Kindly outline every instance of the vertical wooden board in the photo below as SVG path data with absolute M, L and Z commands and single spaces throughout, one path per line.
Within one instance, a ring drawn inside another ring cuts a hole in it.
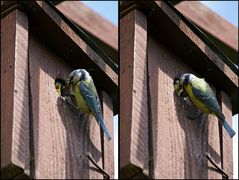
M 120 36 L 121 34 L 120 43 L 120 80 L 120 169 L 127 165 L 132 164 L 142 169 L 147 173 L 148 169 L 148 122 L 147 99 L 147 88 L 146 59 L 147 27 L 147 20 L 143 13 L 137 10 L 132 11 L 120 20 Z
M 12 157 L 13 164 L 17 164 L 25 169 L 25 173 L 30 174 L 29 167 L 30 158 L 29 145 L 29 100 L 28 77 L 28 34 L 28 20 L 27 16 L 22 11 L 16 10 L 16 34 L 15 57 L 15 72 L 14 77 L 15 75 L 14 86 L 14 112 L 13 116 L 14 120 L 13 127 L 13 139 L 12 150 L 15 155 Z
M 102 175 L 95 171 L 85 154 L 89 154 L 99 166 L 102 166 L 102 157 L 100 139 L 100 130 L 98 125 L 92 116 L 89 117 L 85 114 L 79 112 L 57 95 L 54 84 L 55 78 L 60 76 L 65 79 L 67 78 L 71 68 L 66 64 L 40 41 L 35 35 L 30 34 L 29 54 L 30 66 L 30 71 L 31 81 L 30 81 L 32 100 L 32 115 L 34 139 L 34 158 L 35 178 L 53 178 L 68 179 L 81 178 L 85 179 L 90 178 L 102 178 Z
M 216 163 L 218 167 L 221 167 L 222 165 L 221 159 L 220 142 L 219 126 L 219 122 L 217 117 L 213 115 L 208 115 L 208 154 L 209 154 L 211 159 Z M 211 179 L 218 179 L 222 178 L 221 174 L 218 173 L 209 169 L 208 172 L 208 178 Z M 208 167 L 212 167 L 215 168 L 209 161 L 207 161 Z M 211 84 L 210 86 L 215 94 L 216 96 L 216 90 Z
M 233 153 L 233 147 L 232 143 L 233 141 L 228 135 L 224 128 L 222 128 L 222 143 L 223 141 L 222 148 L 223 167 L 223 170 L 226 172 L 230 179 L 233 178 L 233 156 L 232 151 Z M 226 120 L 231 127 L 232 127 L 232 107 L 230 99 L 228 95 L 222 91 L 221 91 L 222 109 L 222 111 L 225 116 Z M 237 135 L 236 133 L 235 137 Z
M 28 68 L 27 64 L 28 60 L 28 20 L 26 15 L 22 12 L 18 10 L 15 10 L 1 20 L 1 83 L 1 131 L 1 147 L 5 147 L 0 151 L 4 154 L 1 154 L 1 167 L 12 164 L 21 168 L 24 169 L 26 174 L 29 174 L 28 164 L 30 160 L 29 147 L 29 118 L 28 85 Z
M 100 131 L 100 127 L 95 119 L 93 115 L 91 115 L 89 121 L 90 121 L 89 126 L 89 137 L 90 144 L 89 142 L 87 143 L 86 141 L 86 147 L 88 148 L 85 153 L 90 155 L 97 164 L 98 166 L 102 168 L 103 167 L 102 156 L 101 136 Z M 96 168 L 94 164 L 88 160 L 89 165 L 88 165 L 90 169 L 89 174 L 89 179 L 103 179 L 103 178 L 102 174 L 98 173 Z
M 173 82 L 174 78 L 179 74 L 186 73 L 192 73 L 198 75 L 193 71 L 177 57 L 171 51 L 158 41 L 157 37 L 150 33 L 148 44 L 149 81 L 150 88 L 152 117 L 153 137 L 150 141 L 154 142 L 153 146 L 154 172 L 155 178 L 206 178 L 210 177 L 207 167 L 207 160 L 200 155 L 204 153 L 213 151 L 217 153 L 217 157 L 220 157 L 220 153 L 218 129 L 213 126 L 218 122 L 213 116 L 209 118 L 204 114 L 193 120 L 188 119 L 186 116 L 186 112 L 190 109 L 182 98 L 178 97 L 174 91 Z M 214 143 L 214 138 L 216 139 Z
M 119 78 L 120 82 L 120 104 L 119 114 L 120 122 L 120 138 L 119 136 L 120 142 L 120 169 L 129 164 L 130 159 L 130 146 L 131 136 L 130 136 L 132 124 L 132 99 L 133 77 L 133 59 L 134 53 L 133 55 L 134 47 L 134 13 L 129 13 L 131 14 L 127 15 L 120 19 L 120 74 Z
M 111 98 L 107 95 L 107 93 L 103 91 L 103 92 L 100 93 L 100 95 L 102 106 L 103 115 L 105 122 L 107 128 L 110 134 L 111 138 L 111 139 L 109 142 L 102 131 L 103 140 L 102 144 L 103 160 L 103 166 L 105 171 L 107 172 L 111 179 L 114 179 L 114 140 L 113 121 L 113 106 Z
M 16 11 L 6 16 L 1 19 L 1 168 L 5 167 L 11 163 L 11 149 L 12 143 L 13 109 L 13 99 L 14 79 L 14 71 L 15 67 L 14 63 L 15 57 L 15 42 L 16 20 Z
M 131 139 L 131 163 L 143 169 L 147 175 L 149 159 L 148 158 L 148 112 L 147 105 L 148 107 L 147 96 L 147 63 L 146 55 L 147 49 L 147 22 L 146 18 L 144 14 L 138 10 L 133 11 L 135 18 L 135 24 L 134 47 L 134 59 L 133 72 L 133 92 L 132 97 L 133 101 L 132 108 L 133 106 L 132 112 L 132 116 Z

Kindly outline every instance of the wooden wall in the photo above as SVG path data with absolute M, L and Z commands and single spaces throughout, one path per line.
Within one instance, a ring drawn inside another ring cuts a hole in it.
M 175 54 L 173 50 L 166 45 L 161 40 L 165 34 L 158 34 L 148 21 L 148 17 L 139 10 L 136 9 L 131 11 L 120 19 L 120 107 L 120 178 L 142 178 L 171 179 L 184 178 L 215 179 L 222 178 L 222 175 L 212 170 L 213 166 L 203 154 L 208 154 L 215 163 L 220 167 L 232 178 L 232 141 L 223 128 L 221 133 L 221 126 L 215 116 L 202 114 L 193 120 L 189 120 L 187 111 L 193 111 L 193 107 L 188 105 L 182 98 L 178 97 L 174 91 L 173 82 L 174 78 L 180 74 L 189 72 L 202 77 L 204 74 L 199 74 L 182 59 Z M 211 86 L 219 98 L 219 102 L 222 101 L 222 109 L 230 125 L 232 116 L 231 106 L 228 95 L 223 92 L 220 95 L 220 90 Z
M 93 116 L 88 117 L 84 114 L 77 111 L 64 101 L 56 92 L 54 82 L 56 77 L 61 77 L 66 79 L 69 73 L 72 69 L 67 62 L 49 48 L 46 41 L 43 42 L 38 36 L 31 31 L 31 24 L 29 24 L 27 15 L 19 10 L 15 10 L 1 19 L 1 52 L 1 137 L 2 135 L 1 144 L 1 169 L 6 168 L 5 174 L 1 173 L 1 177 L 5 177 L 11 178 L 23 173 L 29 177 L 40 179 L 46 178 L 51 179 L 59 178 L 64 179 L 81 178 L 102 179 L 103 175 L 99 173 L 94 165 L 87 157 L 88 155 L 103 169 L 109 174 L 110 178 L 114 178 L 114 161 L 113 146 L 114 142 L 113 131 L 113 107 L 111 98 L 104 92 L 99 92 L 102 103 L 102 108 L 105 121 L 112 138 L 109 142 L 104 138 L 103 133 Z M 13 166 L 19 171 L 13 170 Z M 14 173 L 9 174 L 12 170 Z

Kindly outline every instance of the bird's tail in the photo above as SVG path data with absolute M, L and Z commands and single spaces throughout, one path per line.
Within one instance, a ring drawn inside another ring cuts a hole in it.
M 107 127 L 106 127 L 103 119 L 102 116 L 98 116 L 99 121 L 98 122 L 99 124 L 106 136 L 108 141 L 112 140 L 111 139 L 111 137 L 107 129 Z
M 235 132 L 226 121 L 226 120 L 219 117 L 219 120 L 222 125 L 225 129 L 230 137 L 232 138 L 235 134 Z

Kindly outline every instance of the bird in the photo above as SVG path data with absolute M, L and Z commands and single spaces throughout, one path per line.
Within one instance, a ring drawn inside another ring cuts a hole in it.
M 73 92 L 72 94 L 74 95 L 77 107 L 78 110 L 85 113 L 89 115 L 93 114 L 98 124 L 99 124 L 107 138 L 108 141 L 111 140 L 111 137 L 104 122 L 101 106 L 99 99 L 99 97 L 93 80 L 89 73 L 84 69 L 77 69 L 72 71 L 69 75 L 68 79 L 66 81 L 66 89 L 70 88 L 68 87 L 70 86 Z
M 174 86 L 176 91 L 179 92 L 186 92 L 188 96 L 194 105 L 203 112 L 206 113 L 212 114 L 218 117 L 219 122 L 220 122 L 227 132 L 230 137 L 232 138 L 235 134 L 235 132 L 226 121 L 224 114 L 222 112 L 218 102 L 215 96 L 215 95 L 209 85 L 205 80 L 204 78 L 199 78 L 193 74 L 187 73 L 183 74 L 179 78 L 174 80 Z

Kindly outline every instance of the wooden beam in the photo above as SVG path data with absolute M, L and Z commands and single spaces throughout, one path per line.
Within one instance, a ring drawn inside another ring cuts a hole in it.
M 17 4 L 24 8 L 28 15 L 32 30 L 36 34 L 38 34 L 42 41 L 48 44 L 49 48 L 50 48 L 60 56 L 73 68 L 83 68 L 91 71 L 90 73 L 94 80 L 96 86 L 98 90 L 103 90 L 107 92 L 113 100 L 114 108 L 114 114 L 118 113 L 118 76 L 110 66 L 105 62 L 105 58 L 102 53 L 99 49 L 94 49 L 86 42 L 87 40 L 81 37 L 77 32 L 77 28 L 68 22 L 66 18 L 57 13 L 54 6 L 52 7 L 49 3 L 42 1 L 33 1 L 29 2 L 23 1 L 17 1 L 15 2 L 5 2 L 1 12 L 4 12 L 12 7 Z M 8 13 L 4 13 L 5 16 Z
M 107 128 L 111 136 L 111 140 L 109 142 L 106 138 L 102 130 L 101 131 L 102 153 L 103 153 L 103 167 L 104 169 L 110 177 L 112 179 L 114 179 L 114 158 L 118 158 L 114 156 L 114 134 L 113 109 L 112 101 L 108 95 L 104 92 L 102 92 L 99 94 L 101 101 L 102 105 L 102 109 L 103 115 L 105 122 Z
M 184 16 L 180 15 L 169 3 L 163 1 L 145 2 L 140 1 L 136 4 L 138 9 L 142 10 L 148 18 L 148 32 L 155 32 L 158 36 L 161 42 L 168 46 L 168 48 L 172 49 L 177 56 L 189 65 L 196 71 L 204 77 L 210 82 L 217 88 L 222 90 L 228 93 L 233 103 L 232 109 L 234 115 L 238 110 L 238 101 L 233 101 L 238 98 L 238 76 L 235 69 L 234 65 L 230 64 L 225 56 L 215 47 L 191 24 L 186 20 Z M 121 17 L 123 17 L 126 11 L 133 11 L 124 3 L 124 9 L 120 9 L 123 13 Z M 161 24 L 157 22 L 164 22 L 163 26 L 158 24 Z M 129 3 L 129 6 L 132 6 L 132 3 Z M 234 68 L 232 71 L 232 65 Z
M 121 178 L 129 178 L 137 175 L 140 171 L 144 171 L 144 173 L 148 174 L 148 165 L 149 161 L 147 144 L 148 146 L 148 120 L 147 97 L 147 81 L 146 62 L 147 58 L 146 54 L 147 48 L 147 21 L 144 14 L 137 10 L 134 10 L 120 20 L 120 70 L 120 168 L 126 168 L 125 173 L 120 175 Z
M 83 3 L 78 1 L 65 1 L 55 6 L 63 13 L 63 14 L 71 19 L 81 27 L 83 28 L 116 50 L 118 50 L 118 28 L 110 22 L 98 14 Z
M 185 16 L 191 20 L 200 27 L 208 32 L 235 50 L 238 51 L 238 28 L 233 25 L 226 20 L 222 17 L 217 14 L 200 2 L 196 1 L 192 1 L 188 2 L 189 1 L 184 1 L 182 2 L 181 2 L 175 6 L 177 10 L 178 10 Z
M 221 136 L 223 144 L 222 151 L 222 160 L 223 164 L 222 165 L 223 169 L 229 177 L 229 179 L 233 179 L 233 156 L 232 152 L 233 146 L 233 141 L 228 135 L 224 128 L 222 128 L 222 136 Z M 222 111 L 224 113 L 226 120 L 231 127 L 232 127 L 232 106 L 230 100 L 230 99 L 227 94 L 221 91 L 220 94 L 221 95 Z M 237 136 L 238 136 L 238 134 L 234 135 Z M 236 138 L 235 136 L 234 138 Z
M 29 164 L 30 160 L 29 143 L 29 102 L 28 79 L 28 18 L 24 13 L 18 10 L 14 10 L 8 15 L 1 19 L 1 91 L 1 169 L 8 167 L 7 171 L 12 173 L 4 175 L 1 171 L 1 177 L 6 178 L 12 178 L 24 172 L 25 174 L 29 175 Z
M 102 168 L 102 153 L 100 132 L 100 128 L 94 117 L 81 113 L 58 96 L 55 89 L 54 82 L 56 77 L 67 77 L 71 67 L 52 51 L 34 34 L 30 33 L 29 50 L 29 69 L 31 78 L 30 85 L 30 90 L 32 97 L 32 114 L 33 142 L 31 145 L 34 151 L 34 161 L 32 170 L 33 178 L 40 179 L 51 179 L 55 178 L 66 179 L 77 179 L 81 178 L 86 179 L 101 179 L 103 178 L 102 174 L 98 173 L 93 165 L 86 156 L 87 154 L 91 156 L 94 161 Z
M 195 107 L 187 103 L 174 92 L 173 81 L 178 74 L 188 72 L 196 74 L 196 72 L 176 56 L 168 47 L 161 43 L 156 33 L 150 33 L 148 36 L 148 53 L 149 81 L 151 101 L 152 123 L 152 129 L 148 129 L 154 134 L 151 140 L 153 142 L 153 146 L 154 176 L 155 179 L 175 179 L 179 178 L 184 179 L 194 179 L 221 178 L 220 174 L 208 170 L 207 158 L 203 158 L 202 153 L 209 152 L 213 159 L 216 159 L 216 163 L 220 166 L 220 143 L 217 118 L 213 116 L 201 115 L 203 116 L 195 116 L 199 112 L 195 111 Z M 188 117 L 190 114 L 196 117 L 191 121 Z

